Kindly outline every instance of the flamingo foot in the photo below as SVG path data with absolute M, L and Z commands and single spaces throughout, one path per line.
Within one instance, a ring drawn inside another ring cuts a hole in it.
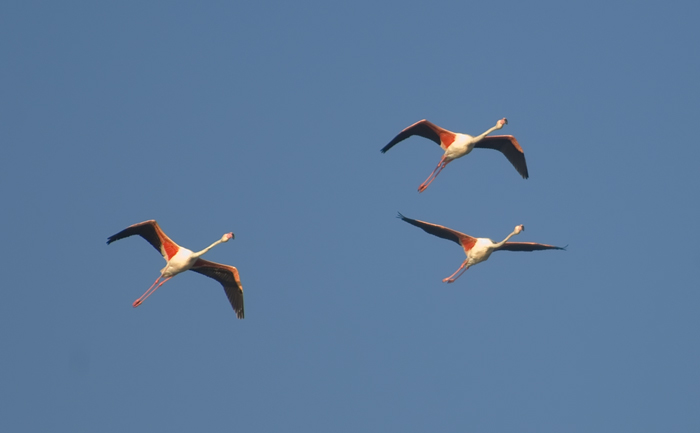
M 418 189 L 419 194 L 420 193 L 424 191 L 426 188 L 427 190 L 427 185 L 423 184 L 421 184 Z
M 138 299 L 133 302 L 133 307 L 135 308 L 141 305 L 143 301 L 139 299 Z
M 446 278 L 442 280 L 445 283 L 452 283 L 456 280 L 451 278 L 450 278 Z

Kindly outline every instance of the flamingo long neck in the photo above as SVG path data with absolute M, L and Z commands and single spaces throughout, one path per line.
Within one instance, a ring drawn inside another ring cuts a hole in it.
M 194 258 L 199 258 L 210 250 L 217 245 L 223 242 L 222 240 L 218 240 L 206 248 L 198 252 L 194 252 L 192 256 Z
M 489 129 L 480 135 L 477 136 L 473 138 L 473 141 L 476 142 L 480 141 L 488 135 L 493 132 L 499 129 L 498 125 L 495 126 Z
M 493 245 L 493 249 L 496 250 L 500 248 L 513 236 L 519 233 L 515 231 L 514 231 L 510 234 L 502 241 Z

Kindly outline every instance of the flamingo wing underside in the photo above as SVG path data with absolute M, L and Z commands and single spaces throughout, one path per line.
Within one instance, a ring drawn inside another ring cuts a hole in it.
M 466 248 L 468 246 L 473 245 L 477 239 L 460 232 L 438 225 L 408 218 L 399 213 L 397 217 L 410 224 L 420 228 L 426 232 L 435 236 L 452 241 Z
M 164 233 L 155 220 L 150 220 L 132 225 L 116 234 L 109 237 L 107 243 L 108 244 L 121 239 L 135 235 L 139 235 L 152 245 L 167 261 L 178 252 L 179 246 L 175 243 Z
M 523 150 L 515 138 L 515 137 L 508 135 L 503 135 L 499 136 L 489 136 L 484 138 L 475 145 L 475 148 L 481 148 L 497 150 L 504 154 L 509 161 L 523 178 L 527 179 L 529 175 Z
M 239 319 L 244 319 L 244 311 L 243 290 L 238 271 L 235 267 L 220 264 L 208 261 L 202 259 L 198 259 L 190 270 L 217 280 L 223 287 L 229 301 Z
M 529 242 L 507 242 L 498 250 L 513 251 L 523 251 L 527 252 L 545 250 L 565 250 L 567 247 L 560 247 L 544 244 Z
M 444 130 L 436 125 L 424 119 L 415 123 L 401 131 L 398 135 L 391 140 L 385 147 L 380 150 L 383 154 L 396 144 L 414 135 L 417 135 L 428 139 L 441 146 L 440 134 L 439 133 Z

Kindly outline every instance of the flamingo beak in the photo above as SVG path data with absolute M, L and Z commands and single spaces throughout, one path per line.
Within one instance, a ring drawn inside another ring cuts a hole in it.
M 235 237 L 233 233 L 231 232 L 226 235 L 228 239 L 234 239 Z
M 502 121 L 503 119 L 504 124 L 508 124 L 507 118 L 503 118 Z

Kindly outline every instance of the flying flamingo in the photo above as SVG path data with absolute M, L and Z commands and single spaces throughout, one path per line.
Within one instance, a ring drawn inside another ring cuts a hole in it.
M 496 125 L 480 135 L 473 137 L 467 134 L 455 133 L 440 127 L 424 119 L 417 122 L 402 131 L 381 150 L 383 154 L 398 143 L 414 135 L 418 135 L 431 140 L 438 144 L 445 152 L 437 166 L 426 180 L 419 186 L 418 191 L 423 192 L 444 168 L 452 161 L 469 153 L 475 148 L 484 148 L 497 150 L 503 153 L 524 179 L 529 177 L 523 150 L 514 137 L 510 135 L 493 136 L 487 137 L 491 132 L 501 129 L 507 122 L 507 118 L 498 121 Z
M 506 237 L 503 241 L 496 243 L 488 238 L 476 238 L 440 225 L 412 219 L 406 217 L 399 213 L 397 217 L 406 222 L 422 229 L 428 233 L 457 243 L 462 246 L 466 254 L 467 258 L 459 268 L 450 276 L 442 280 L 443 282 L 452 283 L 458 278 L 470 267 L 483 261 L 487 260 L 492 253 L 499 250 L 512 251 L 532 251 L 554 249 L 563 250 L 567 247 L 559 247 L 543 244 L 527 242 L 507 242 L 511 237 L 520 233 L 525 229 L 523 225 L 516 226 L 513 232 Z
M 221 283 L 230 302 L 239 319 L 244 319 L 243 291 L 238 272 L 235 267 L 220 264 L 204 260 L 200 257 L 218 244 L 226 242 L 234 238 L 233 232 L 224 234 L 222 238 L 201 251 L 197 252 L 181 247 L 174 242 L 164 233 L 155 220 L 151 220 L 135 224 L 108 238 L 107 244 L 134 235 L 139 235 L 151 244 L 155 249 L 159 251 L 167 262 L 166 266 L 161 270 L 161 274 L 149 289 L 133 303 L 133 307 L 137 307 L 156 290 L 166 282 L 179 273 L 190 270 L 212 278 Z

